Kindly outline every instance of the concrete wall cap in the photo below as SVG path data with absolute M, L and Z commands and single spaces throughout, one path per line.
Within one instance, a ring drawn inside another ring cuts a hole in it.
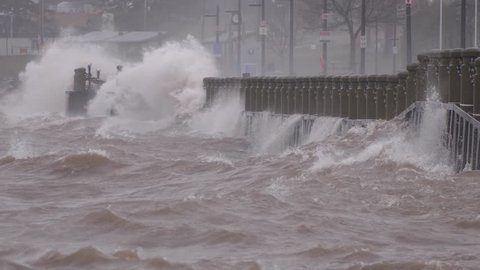
M 468 48 L 464 50 L 463 49 L 462 56 L 465 57 L 476 57 L 480 56 L 480 49 L 476 48 Z

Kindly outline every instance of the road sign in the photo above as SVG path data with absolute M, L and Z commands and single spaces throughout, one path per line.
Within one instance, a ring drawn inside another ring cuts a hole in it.
M 360 48 L 365 49 L 367 46 L 367 40 L 365 35 L 361 35 L 360 38 Z
M 331 40 L 331 32 L 329 31 L 321 31 L 320 34 L 320 42 L 330 42 Z
M 407 5 L 411 5 L 412 4 L 412 0 L 405 0 L 405 2 Z
M 321 19 L 324 20 L 328 20 L 328 19 L 331 15 L 331 14 L 327 12 L 328 13 L 322 13 Z

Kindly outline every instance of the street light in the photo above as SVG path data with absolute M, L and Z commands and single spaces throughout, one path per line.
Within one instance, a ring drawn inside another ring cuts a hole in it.
M 232 14 L 232 22 L 237 25 L 237 72 L 240 77 L 242 73 L 241 62 L 241 39 L 242 15 L 241 4 L 241 0 L 238 0 L 238 9 L 236 10 L 229 10 L 225 12 Z
M 360 39 L 361 55 L 361 63 L 360 72 L 361 74 L 365 74 L 365 63 L 366 43 L 366 1 L 362 0 L 361 15 L 361 35 Z
M 265 18 L 265 0 L 261 0 L 261 4 L 251 4 L 248 6 L 255 7 L 260 7 L 261 9 L 261 24 L 259 29 L 259 33 L 261 36 L 261 76 L 265 75 L 265 57 L 266 59 L 265 52 L 265 46 L 267 31 L 267 26 Z

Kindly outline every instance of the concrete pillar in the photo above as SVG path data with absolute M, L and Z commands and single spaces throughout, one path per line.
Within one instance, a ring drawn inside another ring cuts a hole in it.
M 447 101 L 451 103 L 455 103 L 460 104 L 461 80 L 461 75 L 462 55 L 463 49 L 454 49 L 450 51 L 450 63 L 448 67 L 449 82 L 448 91 L 448 97 Z
M 282 110 L 281 96 L 282 90 L 282 79 L 278 77 L 274 79 L 274 91 L 273 89 L 274 95 L 274 113 L 277 114 L 281 114 Z
M 348 76 L 342 76 L 341 75 L 339 84 L 340 84 L 338 91 L 338 95 L 340 104 L 340 117 L 344 118 L 348 118 L 348 94 L 350 81 L 350 77 Z
M 332 76 L 327 76 L 325 80 L 324 89 L 324 115 L 327 116 L 333 116 L 332 107 L 332 89 L 334 82 L 334 77 Z
M 366 93 L 367 89 L 368 77 L 364 75 L 358 77 L 357 89 L 356 93 L 357 99 L 356 97 L 357 103 L 357 119 L 367 119 L 366 102 Z
M 349 82 L 347 92 L 348 108 L 348 112 L 347 114 L 349 119 L 358 119 L 357 112 L 357 90 L 359 82 L 359 77 L 357 76 L 350 76 L 349 78 Z
M 416 92 L 416 101 L 426 101 L 427 93 L 427 70 L 428 66 L 429 58 L 426 54 L 419 54 L 418 56 L 419 64 L 417 69 Z
M 288 80 L 287 95 L 287 114 L 289 114 L 290 115 L 295 113 L 295 101 L 296 81 L 295 77 L 290 77 L 286 80 Z
M 325 94 L 326 76 L 320 76 L 322 77 L 318 77 L 317 82 L 316 90 L 317 92 L 317 102 L 316 100 L 317 106 L 317 112 L 316 114 L 320 116 L 324 116 L 325 104 Z
M 427 70 L 427 93 L 429 94 L 434 92 L 438 92 L 439 78 L 439 63 L 441 50 L 433 50 L 427 54 L 428 59 Z
M 369 119 L 376 119 L 376 87 L 378 78 L 379 77 L 375 75 L 371 75 L 367 77 L 366 100 L 366 118 Z
M 336 76 L 332 78 L 332 88 L 331 92 L 332 98 L 332 116 L 335 117 L 339 117 L 341 116 L 340 111 L 341 113 L 340 97 L 339 93 L 341 86 L 341 78 L 340 76 Z
M 461 79 L 460 107 L 464 110 L 470 113 L 473 111 L 473 81 L 475 70 L 474 60 L 480 56 L 480 50 L 475 48 L 468 48 L 470 49 L 465 49 L 462 53 Z
M 474 91 L 473 93 L 474 97 L 473 112 L 473 116 L 478 120 L 480 120 L 480 58 L 476 58 L 475 63 L 474 61 L 475 66 L 475 70 L 474 83 Z
M 407 86 L 407 78 L 409 74 L 408 72 L 402 72 L 398 74 L 398 83 L 396 89 L 395 110 L 395 116 L 397 116 L 407 108 L 406 100 L 407 92 L 406 88 Z
M 377 76 L 377 81 L 375 85 L 376 92 L 376 96 L 375 100 L 376 104 L 376 119 L 379 120 L 383 120 L 387 119 L 386 110 L 386 87 L 388 76 L 389 75 L 381 75 Z
M 397 93 L 396 92 L 399 80 L 397 75 L 390 75 L 386 77 L 385 98 L 386 119 L 389 120 L 393 119 L 396 115 L 396 97 Z
M 288 87 L 289 87 L 288 83 L 289 83 L 287 78 L 282 78 L 281 81 L 282 81 L 281 96 L 281 114 L 287 114 L 288 112 L 288 99 L 287 101 L 288 95 Z
M 417 80 L 418 64 L 416 63 L 412 63 L 414 64 L 407 65 L 408 76 L 406 82 L 406 99 L 405 104 L 407 109 L 410 105 L 411 105 L 416 102 L 416 91 L 417 87 L 416 84 Z
M 307 100 L 309 109 L 308 114 L 311 115 L 318 115 L 317 113 L 317 109 L 318 89 L 317 91 L 318 83 L 318 77 L 311 77 L 308 79 L 308 83 L 309 87 L 308 90 L 308 95 Z
M 449 67 L 450 63 L 450 50 L 444 50 L 439 53 L 438 78 L 438 85 L 439 101 L 442 102 L 447 102 L 448 100 L 449 75 L 448 72 Z

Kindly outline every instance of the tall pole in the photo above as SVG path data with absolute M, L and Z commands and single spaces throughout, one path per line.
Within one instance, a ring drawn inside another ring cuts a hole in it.
M 361 19 L 361 67 L 360 73 L 363 74 L 365 74 L 365 62 L 366 44 L 366 35 L 365 37 L 366 31 L 366 0 L 362 0 Z
M 478 47 L 478 0 L 475 0 L 475 19 L 474 36 L 474 47 Z
M 220 42 L 219 38 L 220 30 L 220 8 L 218 4 L 216 6 L 216 16 L 215 14 L 216 20 L 216 46 L 220 46 L 218 45 Z
M 375 74 L 378 74 L 378 17 L 376 17 L 375 22 Z
M 324 63 L 323 71 L 323 75 L 326 76 L 328 71 L 327 69 L 328 65 L 327 52 L 327 43 L 325 40 L 323 43 L 323 65 Z M 328 31 L 328 17 L 327 19 L 328 9 L 327 0 L 324 0 L 323 15 L 323 31 L 326 32 Z
M 203 44 L 205 37 L 205 16 L 202 16 L 201 25 L 201 41 Z M 206 0 L 203 0 L 202 11 L 204 15 L 205 12 L 206 4 Z
M 143 16 L 144 14 L 143 19 L 143 30 L 146 31 L 147 27 L 147 0 L 144 0 L 144 12 Z
M 266 33 L 261 33 L 261 74 L 262 76 L 265 75 L 265 71 L 266 53 L 266 34 L 268 33 L 264 32 Z M 261 3 L 261 14 L 263 27 L 268 27 L 266 26 L 265 9 L 265 0 L 262 0 Z
M 40 42 L 40 46 L 43 46 L 44 40 L 44 6 L 44 1 L 46 0 L 40 0 L 40 6 L 39 4 L 40 10 Z
M 461 48 L 466 48 L 466 0 L 462 0 L 461 5 L 461 44 Z
M 242 72 L 241 63 L 241 36 L 242 20 L 241 1 L 242 0 L 238 0 L 238 15 L 237 42 L 237 71 L 240 76 L 241 76 Z
M 398 53 L 397 44 L 397 8 L 398 7 L 394 6 L 394 21 L 393 46 L 393 74 L 397 73 L 396 72 L 397 63 L 397 51 Z
M 440 11 L 439 32 L 439 48 L 440 50 L 443 49 L 443 0 L 440 0 Z
M 411 0 L 406 0 L 406 32 L 407 38 L 406 36 L 407 42 L 407 59 L 406 63 L 409 64 L 413 63 L 412 62 L 412 34 L 411 15 L 411 4 L 412 4 Z
M 294 0 L 290 0 L 290 33 L 289 58 L 289 75 L 292 76 L 294 75 Z

